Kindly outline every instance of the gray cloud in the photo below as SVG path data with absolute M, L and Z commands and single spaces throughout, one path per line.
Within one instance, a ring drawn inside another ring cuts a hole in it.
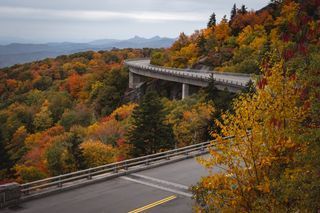
M 232 1 L 226 0 L 116 0 L 56 0 L 52 1 L 34 0 L 0 0 L 0 30 L 0 37 L 20 37 L 34 41 L 42 42 L 49 41 L 83 41 L 101 38 L 127 38 L 136 35 L 150 37 L 155 35 L 175 37 L 181 32 L 191 33 L 197 29 L 204 28 L 209 17 L 213 11 L 217 14 L 217 19 L 220 20 L 223 15 L 229 15 L 232 5 L 235 3 L 239 6 L 244 3 L 249 9 L 258 9 L 267 4 L 270 0 L 236 0 Z

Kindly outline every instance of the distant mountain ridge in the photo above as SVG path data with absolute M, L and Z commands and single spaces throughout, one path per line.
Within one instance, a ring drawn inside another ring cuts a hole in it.
M 37 60 L 41 60 L 50 57 L 54 57 L 65 54 L 70 54 L 78 52 L 91 50 L 95 51 L 104 50 L 108 50 L 114 48 L 163 48 L 170 47 L 175 40 L 176 39 L 156 36 L 148 39 L 142 37 L 136 36 L 126 40 L 110 39 L 106 39 L 96 40 L 91 42 L 85 43 L 61 42 L 55 42 L 40 44 L 17 43 L 13 43 L 6 45 L 0 45 L 0 68 L 11 66 L 15 64 L 29 62 Z

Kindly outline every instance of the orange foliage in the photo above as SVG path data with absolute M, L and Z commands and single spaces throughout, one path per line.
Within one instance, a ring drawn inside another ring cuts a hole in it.
M 79 97 L 79 94 L 83 87 L 85 82 L 84 82 L 79 74 L 75 73 L 73 73 L 67 80 L 67 88 L 70 94 L 75 98 Z
M 249 25 L 252 27 L 255 25 L 262 25 L 269 26 L 273 23 L 273 19 L 271 15 L 266 11 L 264 11 L 258 14 L 256 12 L 252 11 L 244 14 L 239 13 L 236 16 L 232 21 L 231 26 L 231 28 L 237 32 L 239 32 L 247 26 Z

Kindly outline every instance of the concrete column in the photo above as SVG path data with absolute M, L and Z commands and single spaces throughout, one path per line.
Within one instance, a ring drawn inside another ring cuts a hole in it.
M 129 88 L 133 89 L 137 88 L 138 85 L 143 82 L 143 80 L 141 76 L 129 71 Z
M 189 96 L 189 85 L 187 84 L 182 84 L 182 99 L 184 99 Z

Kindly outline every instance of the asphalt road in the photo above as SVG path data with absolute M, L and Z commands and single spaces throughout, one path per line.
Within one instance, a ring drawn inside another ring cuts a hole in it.
M 195 159 L 188 159 L 182 161 L 122 177 L 64 192 L 23 203 L 19 208 L 3 210 L 4 212 L 11 213 L 15 212 L 20 213 L 61 213 L 68 212 L 87 213 L 92 212 L 97 213 L 110 212 L 114 213 L 121 212 L 157 212 L 192 212 L 193 201 L 190 196 L 192 194 L 188 191 L 188 187 L 197 182 L 201 176 L 209 174 L 202 166 L 197 163 Z

